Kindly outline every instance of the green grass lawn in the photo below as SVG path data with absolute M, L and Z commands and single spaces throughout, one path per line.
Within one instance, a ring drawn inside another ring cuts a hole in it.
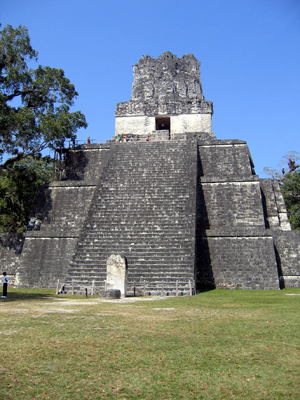
M 157 300 L 102 302 L 95 297 L 86 299 L 82 296 L 70 297 L 55 296 L 53 290 L 14 290 L 9 287 L 9 297 L 0 301 L 1 333 L 0 389 L 0 399 L 130 399 L 300 399 L 300 337 L 299 326 L 300 304 L 300 290 L 264 291 L 216 290 L 189 297 L 168 298 Z

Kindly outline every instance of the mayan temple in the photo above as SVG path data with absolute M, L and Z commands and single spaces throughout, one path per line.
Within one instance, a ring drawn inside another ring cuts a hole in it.
M 131 100 L 117 104 L 115 114 L 115 135 L 104 144 L 87 144 L 66 149 L 62 179 L 40 188 L 36 195 L 31 217 L 31 230 L 27 231 L 19 265 L 16 270 L 16 285 L 27 287 L 56 287 L 57 279 L 69 291 L 72 286 L 77 293 L 89 289 L 102 290 L 107 287 L 109 267 L 115 260 L 124 265 L 126 285 L 123 294 L 190 294 L 206 288 L 275 289 L 300 286 L 300 232 L 291 231 L 282 194 L 276 180 L 261 179 L 256 175 L 253 162 L 246 142 L 241 140 L 218 140 L 212 131 L 213 104 L 203 96 L 199 61 L 190 53 L 180 58 L 166 51 L 156 59 L 144 55 L 133 67 L 134 77 Z

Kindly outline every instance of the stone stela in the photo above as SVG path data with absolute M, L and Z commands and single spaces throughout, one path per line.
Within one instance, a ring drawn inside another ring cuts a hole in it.
M 117 289 L 121 291 L 121 296 L 125 298 L 126 294 L 127 276 L 126 259 L 120 255 L 113 254 L 108 258 L 107 263 L 107 277 L 106 282 L 107 286 L 106 287 L 108 290 L 113 289 Z
M 291 230 L 279 184 L 273 179 L 259 179 L 246 141 L 236 139 L 218 140 L 212 130 L 213 103 L 204 98 L 200 76 L 200 62 L 190 53 L 180 58 L 166 51 L 156 59 L 144 55 L 133 67 L 134 80 L 130 100 L 116 104 L 115 117 L 115 134 L 104 144 L 85 144 L 66 150 L 63 178 L 37 190 L 31 214 L 32 221 L 39 220 L 39 226 L 27 231 L 20 258 L 11 273 L 16 273 L 16 285 L 27 287 L 55 287 L 58 279 L 68 291 L 72 286 L 76 293 L 92 287 L 103 292 L 106 286 L 123 295 L 142 294 L 189 294 L 203 289 L 224 288 L 237 289 L 275 289 L 300 286 L 300 232 Z M 3 244 L 14 240 L 3 238 Z M 12 258 L 3 256 L 4 261 Z

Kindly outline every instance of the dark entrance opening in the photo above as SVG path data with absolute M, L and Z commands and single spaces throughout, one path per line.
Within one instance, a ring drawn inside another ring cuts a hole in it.
M 156 117 L 156 130 L 168 130 L 170 133 L 170 117 Z

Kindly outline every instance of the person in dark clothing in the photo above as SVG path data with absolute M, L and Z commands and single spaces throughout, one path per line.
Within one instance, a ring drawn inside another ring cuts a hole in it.
M 1 298 L 7 298 L 7 294 L 8 278 L 6 272 L 3 272 L 3 296 L 2 294 Z

